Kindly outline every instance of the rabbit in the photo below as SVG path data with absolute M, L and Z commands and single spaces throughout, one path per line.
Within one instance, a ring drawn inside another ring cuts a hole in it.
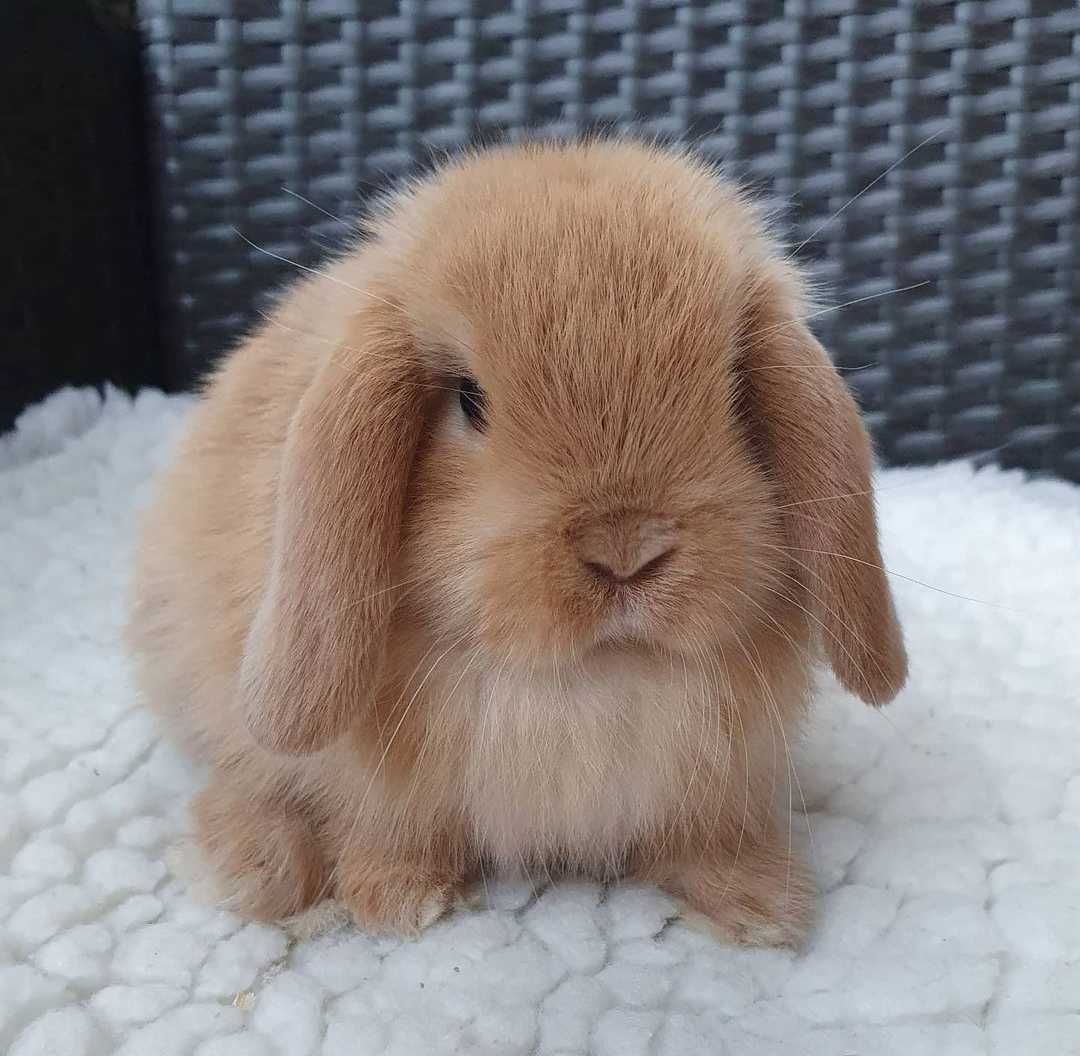
M 747 196 L 691 151 L 618 139 L 507 145 L 461 154 L 377 203 L 342 256 L 297 282 L 207 382 L 142 524 L 130 634 L 142 697 L 209 772 L 191 808 L 196 840 L 240 912 L 257 919 L 283 919 L 329 895 L 368 930 L 413 935 L 446 914 L 475 880 L 496 875 L 570 875 L 657 885 L 730 942 L 797 947 L 814 921 L 815 885 L 791 844 L 786 746 L 807 710 L 817 658 L 826 659 L 843 685 L 873 706 L 891 701 L 907 677 L 904 645 L 879 552 L 871 486 L 872 450 L 852 397 L 806 325 L 806 285 Z

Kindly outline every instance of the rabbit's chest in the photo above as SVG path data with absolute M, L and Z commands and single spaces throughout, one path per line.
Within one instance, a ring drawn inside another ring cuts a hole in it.
M 665 681 L 642 680 L 631 673 L 625 678 L 569 683 L 502 679 L 492 685 L 476 684 L 473 699 L 475 725 L 461 771 L 460 795 L 475 838 L 485 852 L 507 869 L 538 860 L 555 860 L 583 868 L 608 868 L 636 841 L 654 834 L 668 819 L 684 793 L 699 737 L 689 736 L 687 696 Z

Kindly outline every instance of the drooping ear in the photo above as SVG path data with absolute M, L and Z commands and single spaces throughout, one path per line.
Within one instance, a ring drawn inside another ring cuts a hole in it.
M 902 637 L 880 555 L 871 481 L 872 448 L 853 399 L 825 352 L 803 323 L 791 320 L 769 303 L 753 313 L 745 351 L 745 375 L 753 430 L 764 442 L 769 467 L 781 489 L 783 520 L 794 566 L 805 582 L 827 656 L 841 683 L 868 703 L 880 705 L 892 700 L 906 681 L 907 663 Z
M 271 568 L 248 638 L 241 666 L 240 690 L 250 731 L 261 744 L 277 751 L 299 754 L 316 751 L 340 736 L 372 696 L 383 660 L 387 629 L 395 597 L 392 581 L 411 467 L 423 423 L 423 393 L 408 340 L 372 309 L 355 317 L 346 348 L 332 350 L 304 394 L 289 426 L 278 487 Z

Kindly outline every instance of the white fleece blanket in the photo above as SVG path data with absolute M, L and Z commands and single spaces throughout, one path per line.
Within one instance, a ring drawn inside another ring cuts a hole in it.
M 321 929 L 252 925 L 194 899 L 169 865 L 196 777 L 137 709 L 120 640 L 135 509 L 187 406 L 183 400 L 66 390 L 26 414 L 0 448 L 0 1050 L 28 1054 L 286 1054 L 544 1056 L 1064 1056 L 1080 1048 L 1080 489 L 962 465 L 882 474 L 879 499 L 888 561 L 903 618 L 913 659 L 910 687 L 886 713 L 874 714 L 827 683 L 799 754 L 806 808 L 796 818 L 820 874 L 823 913 L 810 947 L 800 955 L 726 948 L 673 919 L 673 905 L 654 890 L 567 885 L 534 892 L 527 885 L 492 889 L 487 908 L 458 912 L 413 943 L 370 938 L 326 914 Z

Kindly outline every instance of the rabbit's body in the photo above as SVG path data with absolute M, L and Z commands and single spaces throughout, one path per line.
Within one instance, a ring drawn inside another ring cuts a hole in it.
M 261 917 L 293 913 L 323 892 L 338 894 L 364 924 L 408 930 L 428 923 L 471 876 L 519 870 L 638 876 L 665 885 L 742 941 L 794 941 L 807 925 L 811 897 L 774 803 L 787 778 L 787 734 L 807 701 L 810 649 L 817 632 L 842 680 L 871 700 L 887 699 L 903 680 L 903 655 L 878 560 L 868 493 L 869 454 L 848 396 L 797 320 L 797 285 L 740 199 L 687 159 L 625 144 L 507 149 L 460 162 L 405 194 L 374 225 L 373 240 L 290 292 L 269 322 L 224 363 L 197 409 L 145 525 L 132 634 L 146 699 L 211 766 L 212 778 L 195 806 L 200 840 L 220 871 L 237 883 L 237 905 Z M 837 494 L 842 508 L 795 510 Z M 760 353 L 757 334 L 776 332 Z

